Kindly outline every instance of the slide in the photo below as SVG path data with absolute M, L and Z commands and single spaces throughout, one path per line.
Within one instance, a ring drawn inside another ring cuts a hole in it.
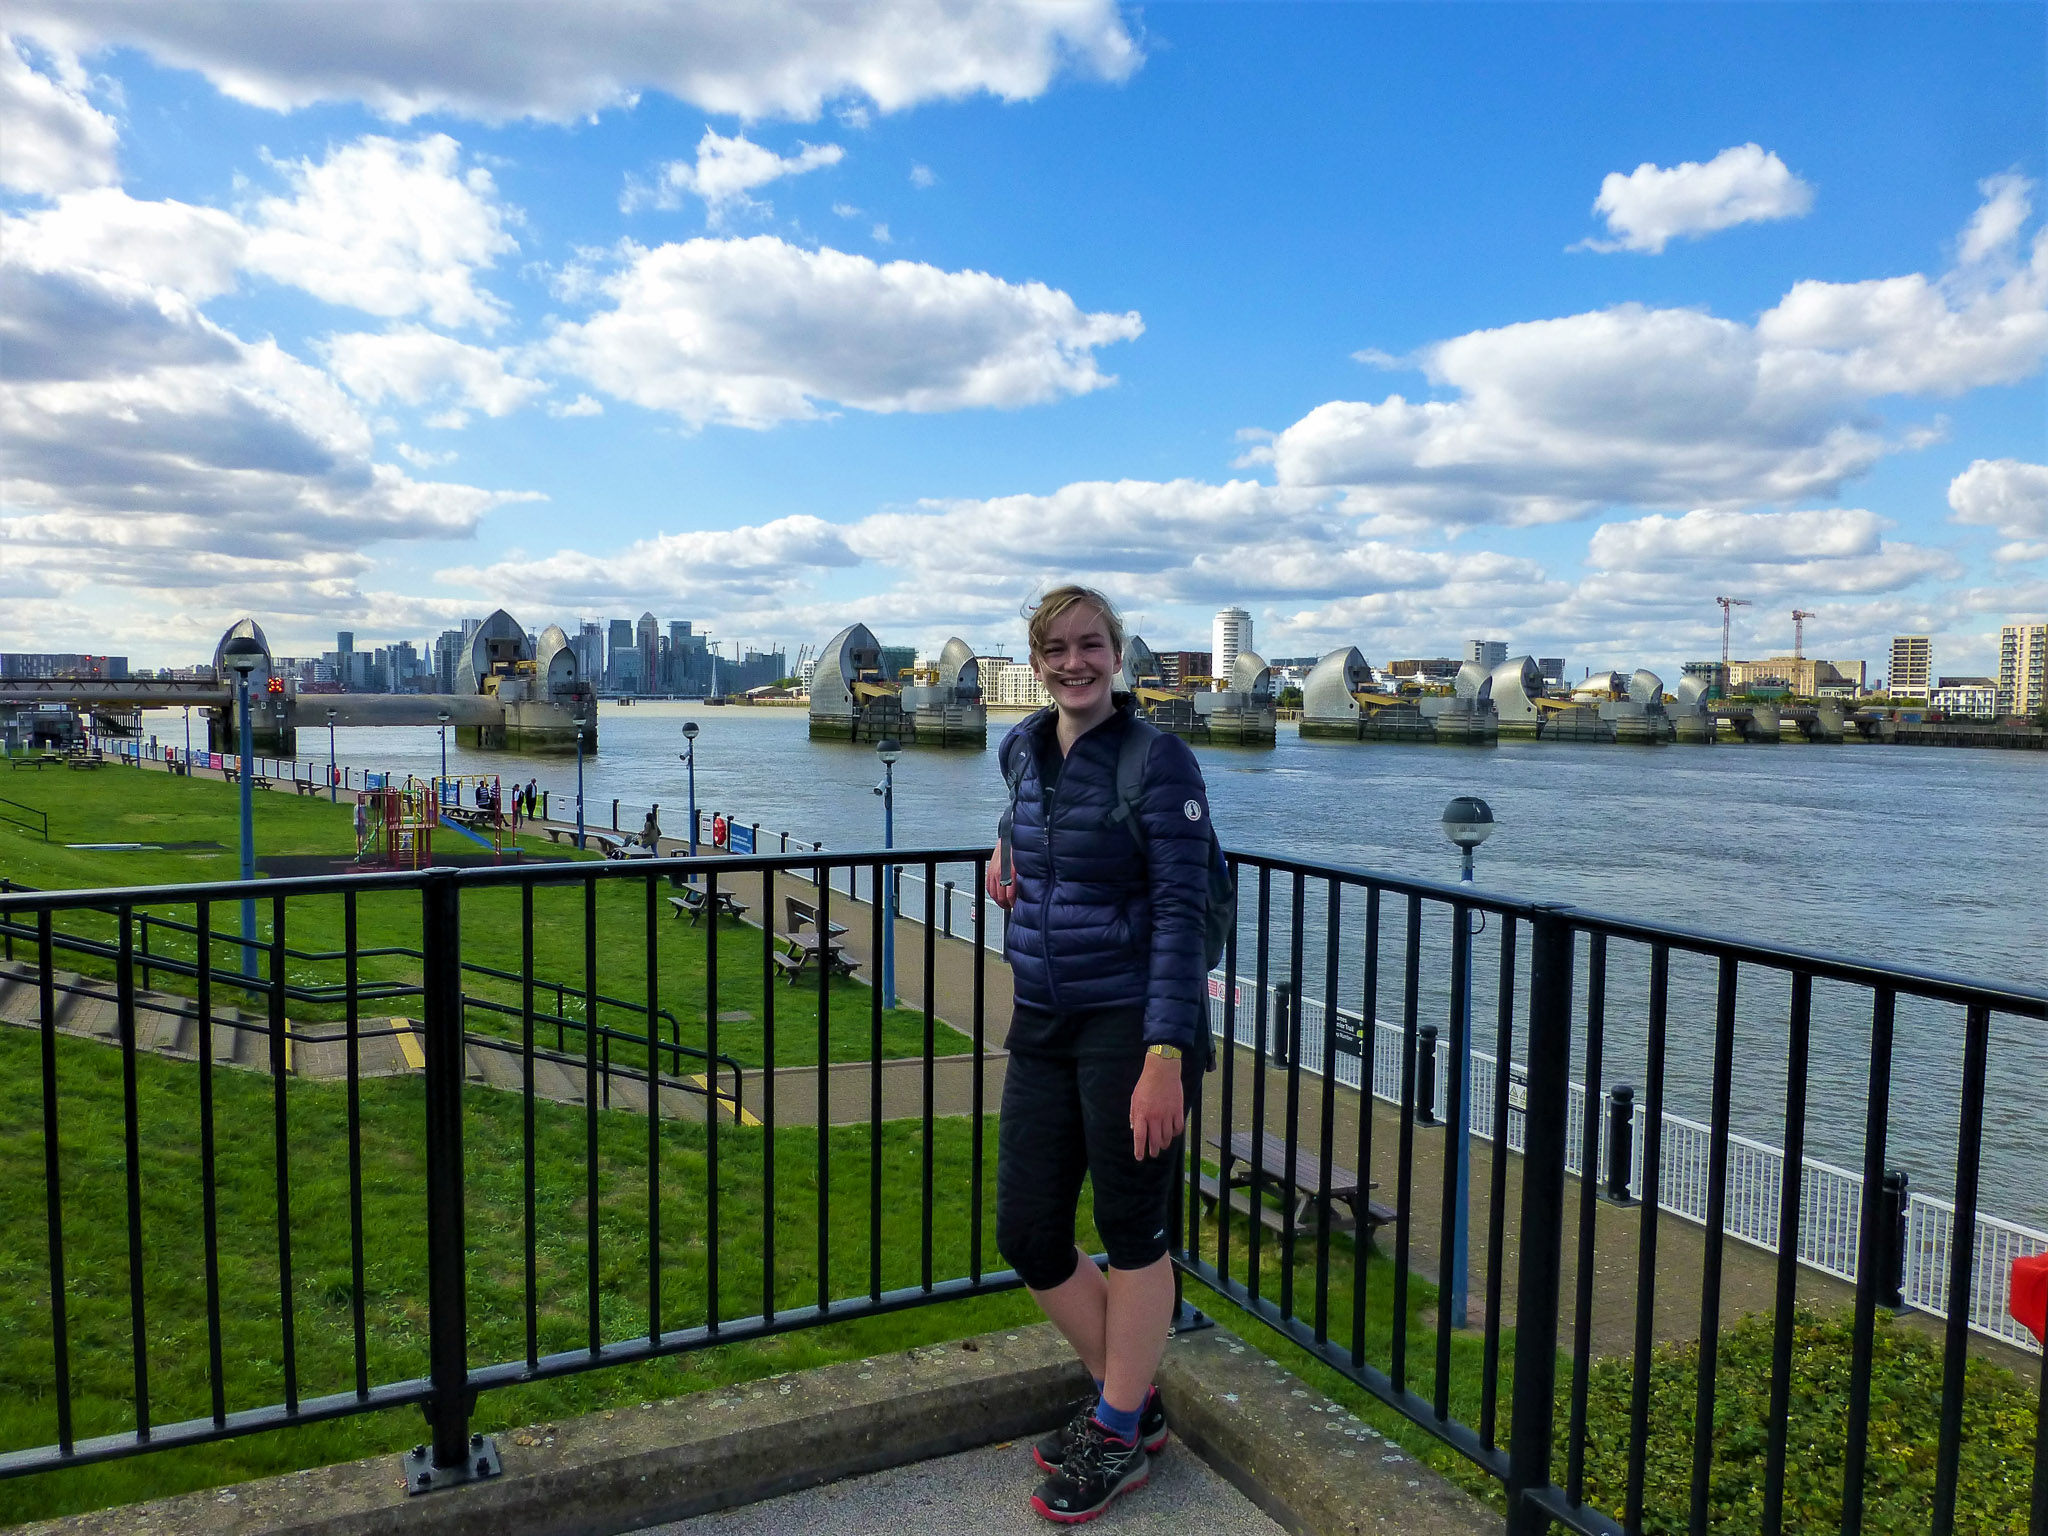
M 469 828 L 442 815 L 438 819 L 440 825 L 469 839 L 494 854 L 499 851 L 495 845 L 488 840 Z

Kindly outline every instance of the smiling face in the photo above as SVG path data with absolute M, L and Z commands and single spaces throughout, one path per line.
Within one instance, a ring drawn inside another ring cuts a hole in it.
M 1122 659 L 1112 640 L 1110 626 L 1101 610 L 1089 602 L 1075 602 L 1051 622 L 1030 659 L 1033 670 L 1067 723 L 1085 729 L 1107 718 L 1113 709 L 1112 692 Z

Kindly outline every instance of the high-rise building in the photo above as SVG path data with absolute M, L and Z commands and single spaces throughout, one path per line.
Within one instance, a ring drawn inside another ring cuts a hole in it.
M 1932 679 L 1931 636 L 1902 635 L 1893 637 L 1891 642 L 1888 693 L 1893 698 L 1914 698 L 1925 700 L 1929 695 Z
M 434 670 L 438 684 L 438 692 L 453 693 L 455 676 L 465 638 L 459 628 L 442 631 L 433 643 L 432 649 Z
M 571 639 L 571 646 L 576 658 L 576 673 L 578 678 L 586 681 L 593 687 L 600 686 L 604 677 L 604 629 L 601 622 L 581 619 L 577 632 Z
M 1464 660 L 1480 663 L 1490 670 L 1503 664 L 1507 657 L 1507 642 L 1481 639 L 1472 639 L 1467 642 Z
M 881 646 L 879 650 L 879 665 L 883 678 L 890 682 L 899 682 L 901 673 L 915 666 L 917 658 L 916 648 L 911 646 Z
M 1233 606 L 1217 613 L 1212 623 L 1212 642 L 1213 674 L 1218 691 L 1226 688 L 1237 658 L 1241 652 L 1254 650 L 1253 619 L 1243 608 Z
M 1190 678 L 1210 678 L 1213 659 L 1212 653 L 1187 651 L 1155 652 L 1160 663 L 1162 678 L 1167 687 L 1178 690 L 1190 687 Z
M 1562 688 L 1565 679 L 1566 659 L 1561 657 L 1542 657 L 1537 659 L 1538 669 L 1547 687 Z
M 638 654 L 634 623 L 629 619 L 614 619 L 609 622 L 607 663 L 605 673 L 606 685 L 612 692 L 637 692 Z M 629 675 L 634 677 L 634 686 L 628 686 L 624 679 Z
M 640 654 L 640 675 L 642 679 L 642 691 L 649 692 L 663 691 L 659 663 L 659 625 L 652 612 L 643 612 L 637 624 L 636 647 Z
M 1997 689 L 1997 708 L 2001 714 L 2033 715 L 2048 707 L 2048 623 L 2005 624 L 2001 629 Z

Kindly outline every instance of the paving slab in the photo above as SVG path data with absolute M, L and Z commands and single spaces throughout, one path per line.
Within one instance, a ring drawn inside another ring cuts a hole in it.
M 1006 1443 L 847 1480 L 741 1508 L 646 1528 L 647 1536 L 956 1536 L 963 1531 L 985 1536 L 1042 1536 L 1056 1528 L 1031 1511 L 1027 1500 L 1041 1477 L 1024 1442 Z M 1090 1529 L 1103 1532 L 1152 1533 L 1162 1536 L 1276 1536 L 1285 1530 L 1197 1456 L 1171 1443 L 1156 1459 L 1148 1484 L 1121 1497 Z

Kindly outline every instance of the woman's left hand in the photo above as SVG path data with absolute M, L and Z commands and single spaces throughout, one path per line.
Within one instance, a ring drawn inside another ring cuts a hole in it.
M 1130 1118 L 1135 1158 L 1140 1161 L 1166 1153 L 1184 1127 L 1185 1109 L 1181 1078 L 1181 1063 L 1177 1060 L 1148 1053 L 1131 1102 Z

